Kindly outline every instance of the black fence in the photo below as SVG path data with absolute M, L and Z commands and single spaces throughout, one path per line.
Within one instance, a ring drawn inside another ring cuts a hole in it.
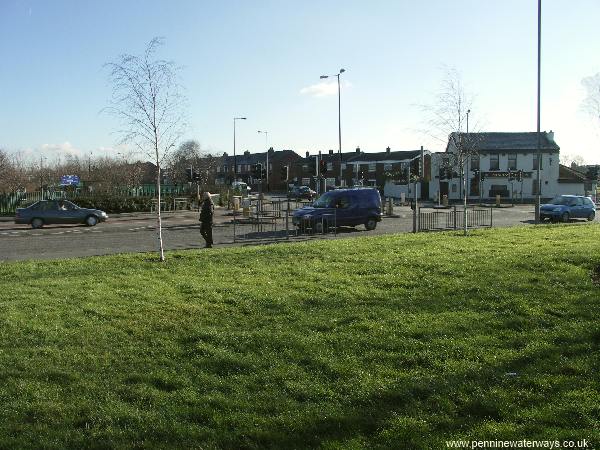
M 432 210 L 420 208 L 419 211 L 418 231 L 455 230 L 464 229 L 464 209 L 455 206 L 451 209 L 447 210 Z M 493 227 L 493 208 L 471 207 L 467 207 L 467 228 Z

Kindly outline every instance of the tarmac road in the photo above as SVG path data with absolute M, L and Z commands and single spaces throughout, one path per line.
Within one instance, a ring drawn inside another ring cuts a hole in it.
M 0 261 L 64 258 L 135 252 L 152 252 L 157 250 L 158 246 L 155 215 L 149 214 L 111 216 L 108 221 L 93 227 L 78 225 L 52 225 L 34 230 L 26 225 L 17 225 L 5 219 L 0 222 Z M 215 247 L 238 245 L 253 245 L 285 240 L 285 224 L 282 220 L 276 227 L 264 224 L 261 231 L 257 226 L 245 225 L 233 225 L 231 213 L 219 207 L 216 211 L 216 223 L 213 231 Z M 166 250 L 200 248 L 205 245 L 199 233 L 198 212 L 185 211 L 176 213 L 165 213 L 163 219 L 163 241 Z M 296 236 L 290 224 L 290 240 L 349 237 L 408 232 L 412 232 L 412 210 L 407 207 L 394 207 L 395 217 L 385 217 L 374 231 L 366 231 L 363 226 L 340 228 L 337 234 L 302 236 Z M 493 226 L 498 227 L 532 224 L 534 217 L 533 205 L 493 209 Z M 236 236 L 234 241 L 234 227 Z

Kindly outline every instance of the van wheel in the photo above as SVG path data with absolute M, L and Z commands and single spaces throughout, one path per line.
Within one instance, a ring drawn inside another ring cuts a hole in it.
M 31 222 L 31 227 L 34 229 L 38 229 L 43 227 L 43 220 L 39 218 L 33 218 Z
M 314 228 L 315 233 L 322 234 L 323 232 L 323 223 L 320 221 L 316 222 L 315 221 Z
M 372 218 L 369 218 L 365 224 L 365 226 L 366 230 L 370 231 L 375 229 L 377 225 L 377 223 L 376 219 Z
M 569 222 L 570 218 L 569 213 L 565 212 L 566 213 L 563 213 L 561 217 L 561 221 L 565 223 Z

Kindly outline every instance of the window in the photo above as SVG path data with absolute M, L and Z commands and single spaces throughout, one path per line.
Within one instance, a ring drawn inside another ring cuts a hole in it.
M 537 157 L 537 153 L 534 153 L 533 158 L 533 170 L 537 170 L 538 164 Z M 543 158 L 542 156 L 540 163 L 540 169 L 544 168 L 543 167 Z
M 452 192 L 455 193 L 457 192 L 457 186 L 456 184 L 452 184 Z
M 328 171 L 332 171 L 333 169 L 333 164 L 332 162 L 328 162 L 327 165 L 327 169 Z
M 338 199 L 335 206 L 337 208 L 348 208 L 350 203 L 349 202 L 348 198 L 344 196 L 339 198 Z
M 224 166 L 223 167 L 223 172 L 227 172 L 228 170 L 228 166 L 226 165 Z
M 341 165 L 341 169 L 344 170 L 346 170 L 346 163 L 342 163 Z
M 480 164 L 480 160 L 479 155 L 471 155 L 471 162 L 470 160 L 471 166 L 471 170 L 479 170 Z
M 499 154 L 490 154 L 490 165 L 489 169 L 492 170 L 499 170 Z
M 384 163 L 384 171 L 391 171 L 392 169 L 392 163 Z
M 508 170 L 516 170 L 517 168 L 517 155 L 516 153 L 514 154 L 509 154 L 508 157 Z
M 368 166 L 368 171 L 371 172 L 375 172 L 376 170 L 376 163 L 369 163 Z

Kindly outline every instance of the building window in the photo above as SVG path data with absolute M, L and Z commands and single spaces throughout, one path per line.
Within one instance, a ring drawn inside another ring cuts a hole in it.
M 534 153 L 533 158 L 533 170 L 537 170 L 538 166 L 537 157 L 537 153 Z M 543 167 L 543 158 L 542 156 L 540 163 L 540 169 L 544 168 Z
M 391 171 L 392 169 L 392 163 L 384 163 L 384 171 Z
M 228 166 L 226 165 L 224 166 L 223 167 L 223 172 L 225 172 L 225 174 L 228 170 Z
M 341 169 L 344 170 L 346 169 L 346 163 L 342 163 L 341 165 Z
M 490 165 L 489 170 L 499 170 L 499 154 L 490 154 Z
M 327 165 L 327 169 L 328 171 L 332 171 L 333 169 L 333 164 L 332 162 L 328 162 Z
M 376 163 L 369 163 L 368 166 L 368 171 L 371 172 L 375 172 L 376 170 Z
M 457 186 L 456 184 L 452 184 L 452 193 L 456 193 L 457 191 Z
M 480 164 L 480 160 L 479 155 L 471 155 L 471 162 L 470 160 L 471 166 L 471 170 L 479 170 Z
M 517 154 L 509 154 L 508 157 L 508 170 L 516 170 L 517 168 Z

